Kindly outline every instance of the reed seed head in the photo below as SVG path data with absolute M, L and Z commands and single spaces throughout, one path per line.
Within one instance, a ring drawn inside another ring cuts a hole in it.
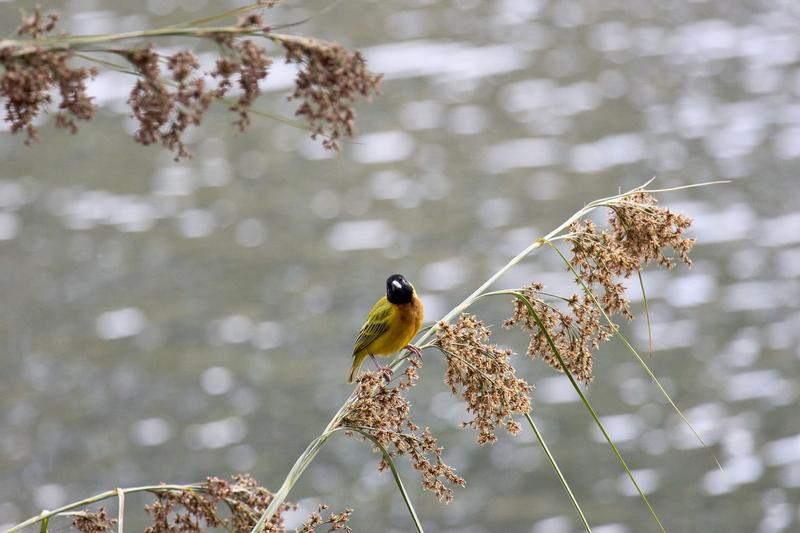
M 460 395 L 467 404 L 467 412 L 472 415 L 471 419 L 462 423 L 462 427 L 469 427 L 478 431 L 477 442 L 481 444 L 497 442 L 496 428 L 503 427 L 514 436 L 521 430 L 519 425 L 512 416 L 530 412 L 530 394 L 533 388 L 523 379 L 516 377 L 515 370 L 510 361 L 512 352 L 490 344 L 491 330 L 472 314 L 462 314 L 455 325 L 439 322 L 435 345 L 446 355 L 447 368 L 444 380 L 454 395 Z
M 443 462 L 442 455 L 443 449 L 428 428 L 421 430 L 410 418 L 410 403 L 401 393 L 415 385 L 417 378 L 417 368 L 420 363 L 413 358 L 397 383 L 393 385 L 386 382 L 382 374 L 366 371 L 357 380 L 358 385 L 354 401 L 341 422 L 342 427 L 367 433 L 386 449 L 390 457 L 408 456 L 414 469 L 419 472 L 423 488 L 436 494 L 440 501 L 449 502 L 453 499 L 453 491 L 449 485 L 465 485 L 464 479 L 455 474 L 455 470 Z M 386 458 L 382 458 L 379 464 L 379 472 L 389 468 Z
M 83 67 L 73 68 L 70 64 L 74 54 L 70 49 L 45 49 L 37 43 L 24 49 L 20 46 L 8 45 L 0 47 L 0 65 L 2 69 L 0 76 L 0 97 L 6 99 L 4 120 L 10 124 L 10 132 L 15 133 L 24 131 L 26 135 L 26 144 L 37 139 L 37 129 L 33 123 L 34 119 L 46 110 L 52 100 L 51 93 L 56 92 L 59 97 L 56 126 L 77 133 L 77 121 L 91 119 L 96 108 L 86 91 L 86 82 L 97 74 L 97 70 Z M 26 36 L 38 42 L 47 34 L 55 30 L 58 20 L 58 14 L 42 15 L 41 9 L 37 7 L 31 15 L 23 13 L 22 23 L 16 30 L 17 35 Z
M 379 93 L 381 77 L 367 70 L 365 58 L 358 52 L 352 53 L 337 43 L 330 43 L 307 39 L 283 40 L 287 62 L 300 64 L 300 69 L 295 82 L 295 91 L 289 96 L 289 100 L 302 100 L 295 114 L 305 118 L 312 128 L 312 139 L 319 135 L 324 136 L 323 145 L 329 149 L 339 149 L 342 137 L 353 137 L 356 113 L 353 107 L 354 100 L 359 96 L 370 98 L 372 94 Z
M 100 507 L 96 512 L 89 509 L 84 510 L 80 514 L 76 514 L 72 522 L 72 526 L 81 533 L 110 533 L 116 530 L 117 519 L 113 519 L 109 518 L 105 507 Z

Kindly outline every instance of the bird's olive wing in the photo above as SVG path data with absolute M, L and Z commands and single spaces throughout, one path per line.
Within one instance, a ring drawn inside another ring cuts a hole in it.
M 367 320 L 364 324 L 356 341 L 353 350 L 354 355 L 366 348 L 389 329 L 391 313 L 391 307 L 384 307 L 376 305 L 368 316 Z

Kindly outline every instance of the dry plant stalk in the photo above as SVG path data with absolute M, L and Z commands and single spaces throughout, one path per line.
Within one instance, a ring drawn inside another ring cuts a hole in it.
M 250 109 L 262 93 L 261 82 L 266 79 L 273 61 L 265 48 L 246 36 L 262 37 L 284 48 L 287 62 L 299 65 L 294 88 L 287 99 L 300 101 L 295 114 L 308 122 L 312 137 L 324 136 L 323 145 L 329 149 L 339 149 L 342 138 L 354 136 L 355 111 L 353 105 L 357 98 L 369 99 L 379 92 L 381 76 L 368 71 L 362 54 L 350 52 L 337 43 L 274 33 L 258 13 L 241 17 L 235 26 L 219 28 L 198 28 L 181 32 L 178 28 L 167 32 L 154 30 L 153 35 L 186 35 L 215 41 L 220 57 L 211 71 L 202 71 L 193 51 L 183 49 L 169 56 L 160 55 L 151 44 L 122 49 L 107 47 L 93 39 L 90 53 L 103 52 L 115 54 L 126 59 L 138 78 L 127 101 L 138 126 L 133 139 L 144 145 L 159 143 L 176 153 L 176 160 L 190 155 L 182 139 L 189 126 L 199 126 L 212 103 L 224 98 L 237 117 L 234 123 L 242 133 L 250 126 Z M 5 119 L 13 133 L 26 132 L 26 144 L 37 138 L 36 118 L 47 112 L 54 91 L 60 95 L 55 125 L 76 134 L 78 120 L 91 120 L 97 107 L 87 93 L 87 82 L 98 73 L 97 69 L 70 66 L 81 47 L 80 41 L 62 33 L 55 35 L 59 15 L 52 13 L 44 16 L 38 6 L 32 14 L 25 15 L 16 35 L 30 40 L 0 40 L 0 95 L 5 101 Z M 261 7 L 271 7 L 275 2 L 264 2 Z M 111 34 L 107 41 L 117 40 Z
M 357 388 L 354 400 L 341 422 L 340 427 L 366 432 L 385 448 L 391 457 L 407 455 L 410 459 L 413 467 L 420 473 L 422 488 L 434 493 L 440 501 L 449 502 L 453 499 L 453 490 L 447 484 L 465 486 L 465 480 L 456 474 L 454 469 L 443 462 L 442 455 L 443 449 L 427 427 L 420 432 L 418 426 L 410 420 L 410 403 L 401 393 L 414 386 L 417 379 L 417 369 L 421 363 L 413 359 L 396 384 L 391 387 L 383 373 L 363 372 L 357 380 Z M 386 470 L 389 466 L 385 458 L 381 458 L 378 468 L 380 472 Z
M 233 482 L 214 477 L 207 478 L 206 482 L 191 488 L 154 491 L 158 501 L 145 506 L 145 511 L 152 516 L 153 523 L 145 529 L 145 533 L 201 533 L 211 528 L 220 528 L 234 532 L 248 532 L 275 496 L 246 474 L 233 477 Z M 323 516 L 329 506 L 322 504 L 317 511 L 312 513 L 296 531 L 302 533 L 313 533 L 317 527 L 327 526 L 327 531 L 352 531 L 348 525 L 353 511 L 349 509 Z M 111 533 L 116 531 L 117 520 L 109 518 L 105 508 L 101 507 L 96 512 L 89 509 L 74 514 L 72 526 L 82 533 Z M 283 512 L 298 509 L 295 504 L 283 503 L 277 512 L 267 524 L 264 530 L 273 533 L 284 533 L 286 529 L 284 523 Z
M 114 531 L 118 522 L 117 519 L 109 519 L 105 507 L 101 507 L 96 511 L 92 511 L 88 509 L 76 515 L 72 522 L 73 527 L 82 533 L 105 533 Z

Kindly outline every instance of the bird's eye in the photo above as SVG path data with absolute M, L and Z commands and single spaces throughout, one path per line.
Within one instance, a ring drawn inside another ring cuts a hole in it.
M 402 284 L 397 280 L 395 280 L 391 282 L 391 283 L 394 288 L 398 290 L 402 289 Z

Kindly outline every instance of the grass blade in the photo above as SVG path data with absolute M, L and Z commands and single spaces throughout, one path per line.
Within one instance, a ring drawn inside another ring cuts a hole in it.
M 644 360 L 615 323 L 610 318 L 603 307 L 597 300 L 594 295 L 584 281 L 572 266 L 561 250 L 548 240 L 546 244 L 556 251 L 582 286 L 587 295 L 589 296 L 600 311 L 617 336 L 635 357 L 648 375 L 651 380 L 657 387 L 668 402 L 683 421 L 689 428 L 704 448 L 708 450 L 708 446 L 696 430 L 683 413 L 677 406 L 661 383 Z M 721 465 L 715 454 L 711 454 L 719 470 L 723 470 Z
M 250 11 L 272 7 L 272 5 L 259 2 L 256 2 L 242 6 L 213 15 L 184 22 L 173 25 L 172 27 L 189 27 L 202 26 L 209 23 L 244 14 Z
M 642 276 L 641 269 L 637 269 L 637 274 L 640 286 L 643 299 L 643 304 L 646 318 L 648 334 L 648 348 L 650 357 L 652 357 L 652 335 L 651 322 L 648 302 Z
M 125 499 L 125 494 L 123 490 L 118 487 L 116 490 L 118 498 L 118 533 L 124 533 L 124 521 Z
M 534 433 L 557 476 L 562 484 L 565 491 L 576 510 L 587 532 L 591 533 L 591 529 L 587 520 L 570 487 L 560 469 L 554 457 L 550 451 L 547 445 L 529 413 L 526 413 L 525 416 L 531 428 Z
M 554 342 L 549 332 L 545 327 L 539 315 L 535 310 L 527 297 L 522 292 L 511 290 L 505 290 L 503 291 L 496 291 L 491 294 L 505 294 L 512 295 L 519 299 L 524 304 L 544 335 L 550 347 L 573 387 L 579 396 L 582 402 L 590 414 L 614 453 L 626 472 L 631 481 L 650 512 L 651 515 L 664 533 L 666 533 L 664 526 L 624 460 L 616 445 L 610 437 L 591 404 L 588 400 L 570 371 Z
M 413 506 L 395 465 L 391 457 L 386 449 L 379 441 L 366 431 L 357 428 L 349 427 L 345 427 L 348 429 L 356 432 L 368 439 L 380 449 L 384 458 L 389 465 L 392 475 L 405 503 L 415 527 L 418 533 L 424 533 L 422 526 Z
M 79 508 L 101 501 L 119 496 L 120 492 L 124 494 L 128 494 L 144 492 L 151 492 L 155 494 L 160 492 L 172 490 L 184 490 L 201 487 L 197 484 L 188 485 L 162 484 L 157 485 L 141 486 L 136 487 L 112 489 L 81 500 L 69 503 L 50 511 L 43 511 L 38 515 L 32 517 L 6 530 L 5 533 L 14 533 L 23 530 L 32 525 L 49 519 L 54 516 L 65 514 L 70 514 L 69 511 Z

